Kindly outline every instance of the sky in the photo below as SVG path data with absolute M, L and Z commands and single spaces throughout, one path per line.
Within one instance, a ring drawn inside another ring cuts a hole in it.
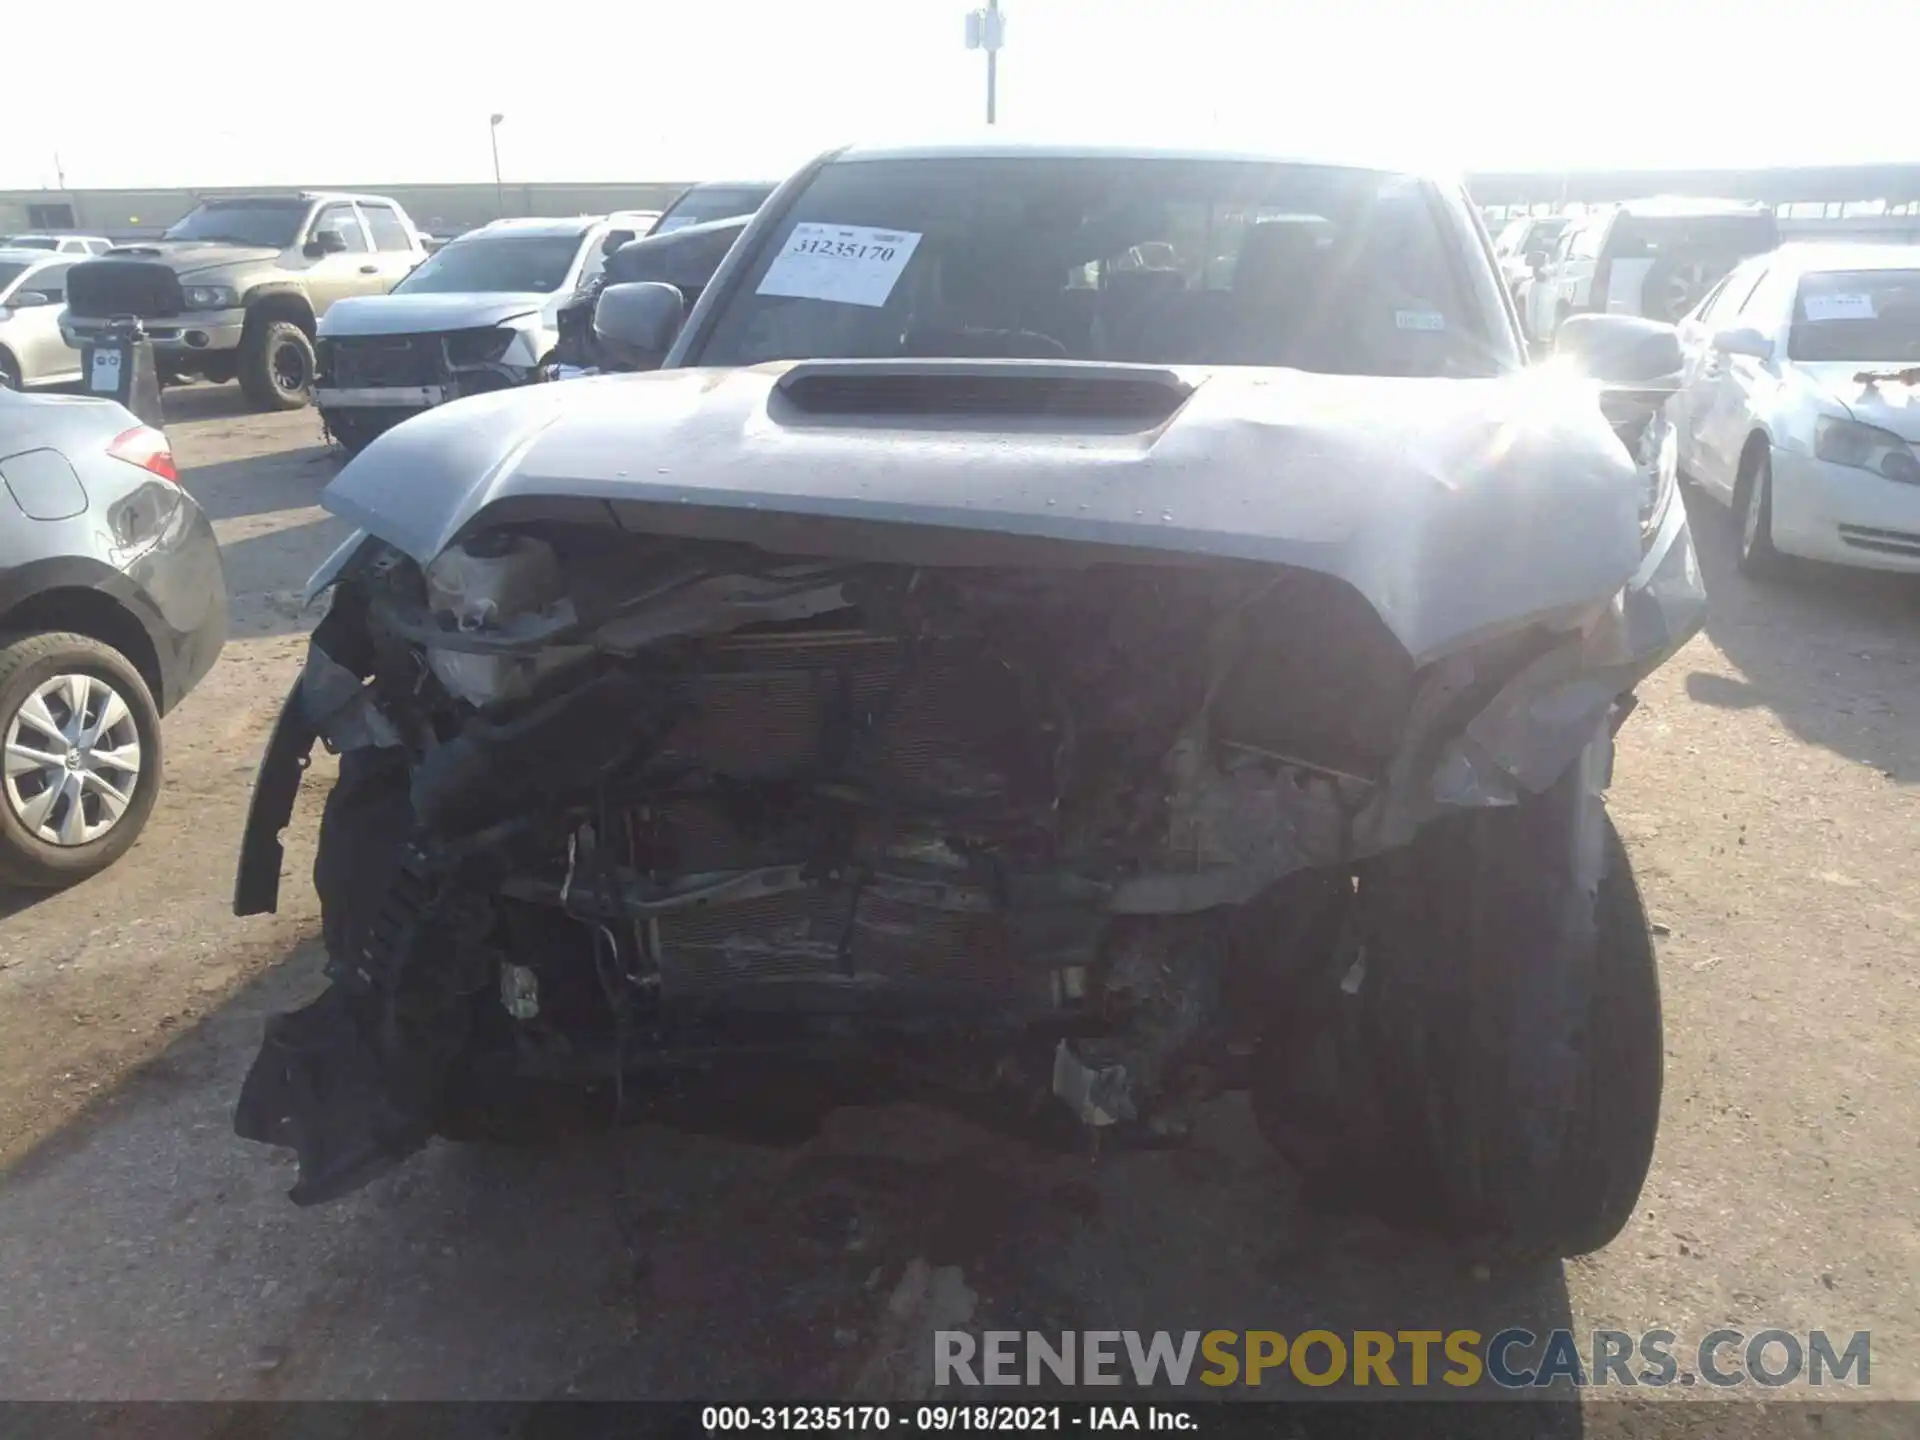
M 499 112 L 500 167 L 507 182 L 777 177 L 822 148 L 851 140 L 930 139 L 978 126 L 984 110 L 984 58 L 964 48 L 966 0 L 734 0 L 460 4 L 457 0 L 175 0 L 91 0 L 84 87 L 71 63 L 7 66 L 0 189 L 55 185 L 57 162 L 71 188 L 490 181 L 489 114 Z M 1445 169 L 1662 168 L 1920 161 L 1909 74 L 1920 43 L 1920 7 L 1907 0 L 1618 0 L 1576 5 L 1563 0 L 1314 0 L 1004 0 L 1008 38 L 1000 62 L 1000 128 L 1065 138 L 1154 140 L 1361 157 Z

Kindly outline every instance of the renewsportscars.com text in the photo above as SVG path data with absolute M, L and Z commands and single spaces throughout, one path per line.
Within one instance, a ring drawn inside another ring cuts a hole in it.
M 1561 1328 L 1543 1335 L 1513 1327 L 1486 1335 L 1474 1330 L 1333 1331 L 1316 1329 L 1289 1336 L 1276 1331 L 1138 1332 L 936 1331 L 932 1340 L 936 1386 L 1107 1385 L 1274 1385 L 1411 1387 L 1496 1385 L 1505 1388 L 1714 1386 L 1869 1386 L 1871 1332 L 1716 1329 L 1689 1344 L 1671 1330 L 1595 1330 L 1583 1337 Z

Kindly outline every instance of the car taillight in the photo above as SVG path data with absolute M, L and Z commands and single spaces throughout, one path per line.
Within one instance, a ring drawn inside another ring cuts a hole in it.
M 111 456 L 138 467 L 172 483 L 179 484 L 179 476 L 167 437 L 159 430 L 144 425 L 120 433 L 106 448 Z

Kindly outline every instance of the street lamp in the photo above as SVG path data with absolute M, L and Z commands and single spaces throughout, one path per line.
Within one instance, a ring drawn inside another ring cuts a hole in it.
M 984 8 L 967 13 L 966 21 L 966 48 L 985 50 L 987 63 L 986 120 L 989 125 L 996 123 L 997 73 L 997 54 L 1004 44 L 1005 22 L 997 0 L 986 0 Z
M 506 117 L 500 113 L 493 113 L 490 117 L 490 135 L 496 191 L 496 202 L 497 218 L 504 218 L 504 204 L 497 136 L 498 127 Z

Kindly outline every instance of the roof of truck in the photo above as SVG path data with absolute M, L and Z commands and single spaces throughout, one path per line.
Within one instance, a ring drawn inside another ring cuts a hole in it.
M 1116 159 L 1216 161 L 1311 165 L 1342 169 L 1366 170 L 1436 179 L 1456 179 L 1458 175 L 1445 168 L 1362 150 L 1268 148 L 1239 145 L 1185 144 L 1150 140 L 1138 143 L 975 134 L 923 143 L 850 144 L 831 157 L 845 162 L 890 159 L 920 160 L 1019 157 L 1067 159 Z

